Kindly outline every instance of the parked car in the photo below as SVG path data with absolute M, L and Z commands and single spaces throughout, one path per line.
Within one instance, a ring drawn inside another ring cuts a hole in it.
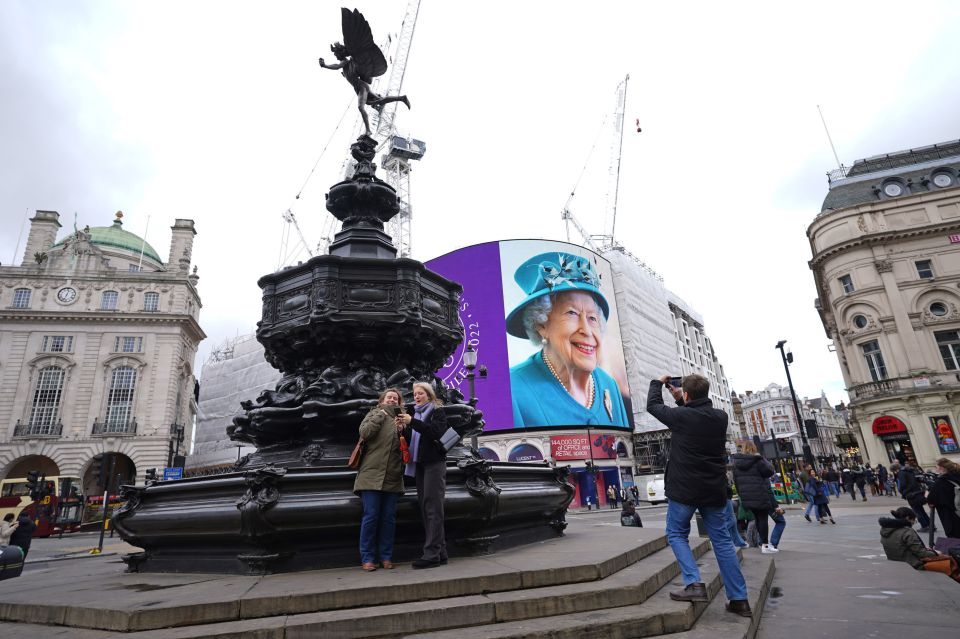
M 667 501 L 664 490 L 664 474 L 659 474 L 636 476 L 635 481 L 638 487 L 640 501 L 653 504 L 664 503 Z

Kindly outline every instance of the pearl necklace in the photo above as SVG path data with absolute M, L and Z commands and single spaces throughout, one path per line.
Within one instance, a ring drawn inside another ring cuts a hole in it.
M 543 359 L 549 371 L 567 392 L 567 393 L 572 395 L 569 388 L 562 380 L 545 352 L 541 351 Z M 589 398 L 586 407 L 588 409 L 592 408 L 595 398 L 595 385 L 592 372 L 589 377 L 588 385 L 589 389 Z

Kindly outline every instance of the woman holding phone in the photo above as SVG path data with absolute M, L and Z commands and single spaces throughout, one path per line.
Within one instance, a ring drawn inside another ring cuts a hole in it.
M 363 506 L 359 546 L 363 571 L 377 570 L 377 558 L 384 569 L 393 569 L 392 557 L 395 534 L 396 507 L 399 496 L 403 493 L 402 471 L 403 467 L 400 446 L 400 433 L 402 429 L 396 419 L 403 407 L 402 395 L 398 389 L 388 388 L 380 394 L 378 405 L 367 414 L 359 428 L 359 437 L 364 440 L 364 452 L 354 485 L 354 493 L 360 496 Z
M 447 428 L 446 416 L 431 384 L 417 381 L 413 386 L 414 414 L 401 413 L 397 418 L 397 426 L 404 426 L 404 435 L 410 443 L 411 461 L 406 465 L 405 475 L 415 477 L 418 499 L 425 532 L 425 540 L 422 556 L 411 564 L 414 569 L 432 568 L 447 563 L 447 553 L 444 530 L 444 512 L 446 465 L 446 451 L 438 442 Z

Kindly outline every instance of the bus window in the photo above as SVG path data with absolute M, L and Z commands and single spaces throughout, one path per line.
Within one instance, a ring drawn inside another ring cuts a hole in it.
M 24 496 L 28 496 L 30 491 L 25 480 L 21 482 L 16 482 L 4 483 L 0 492 L 0 497 L 9 497 L 14 496 L 19 497 Z

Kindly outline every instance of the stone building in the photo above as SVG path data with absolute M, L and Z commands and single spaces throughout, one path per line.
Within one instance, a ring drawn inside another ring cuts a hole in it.
M 198 345 L 205 336 L 198 322 L 200 307 L 196 270 L 189 272 L 195 231 L 193 220 L 176 219 L 166 261 L 144 239 L 123 229 L 122 213 L 108 226 L 77 229 L 56 240 L 61 227 L 58 212 L 38 210 L 32 220 L 21 265 L 0 267 L 0 423 L 0 478 L 24 477 L 31 469 L 47 475 L 80 478 L 85 495 L 94 495 L 93 458 L 101 453 L 114 453 L 116 471 L 125 481 L 143 481 L 146 469 L 167 467 L 191 432 L 196 408 L 194 360 Z
M 850 398 L 850 421 L 860 436 L 866 461 L 886 463 L 897 457 L 915 458 L 925 468 L 944 455 L 960 461 L 956 426 L 960 413 L 960 185 L 960 140 L 872 157 L 828 174 L 829 188 L 820 212 L 806 231 L 813 251 L 810 263 L 818 293 L 816 304 L 828 337 L 833 341 Z

